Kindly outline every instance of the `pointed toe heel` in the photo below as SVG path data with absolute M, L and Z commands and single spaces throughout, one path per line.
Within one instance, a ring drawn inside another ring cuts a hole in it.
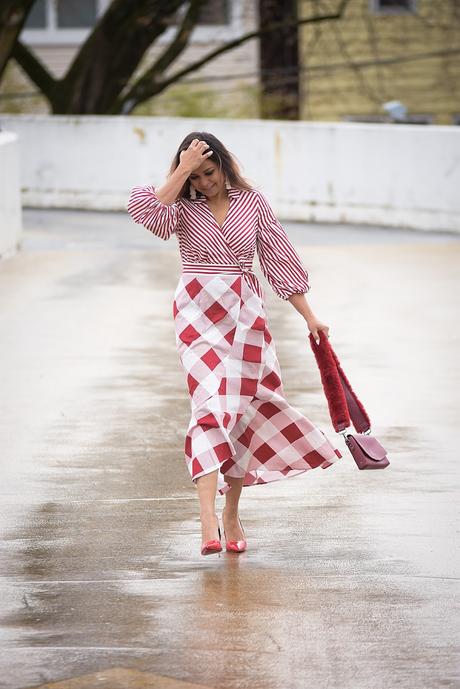
M 221 536 L 221 532 L 219 527 L 218 529 L 219 539 L 213 539 L 202 543 L 201 550 L 201 555 L 206 555 L 220 552 L 222 551 Z
M 247 542 L 245 538 L 237 541 L 235 540 L 227 540 L 224 529 L 224 535 L 226 543 L 226 550 L 229 552 L 238 552 L 236 553 L 244 552 L 247 548 Z M 240 527 L 244 537 L 245 535 L 242 523 L 240 519 L 239 520 Z

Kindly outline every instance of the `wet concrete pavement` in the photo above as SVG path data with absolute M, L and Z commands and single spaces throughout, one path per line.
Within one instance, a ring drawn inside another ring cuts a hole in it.
M 269 316 L 290 401 L 321 427 L 343 452 L 344 458 L 332 467 L 272 485 L 244 489 L 241 512 L 250 547 L 246 553 L 201 557 L 196 495 L 183 461 L 183 438 L 189 415 L 184 379 L 175 348 L 171 304 L 179 269 L 176 242 L 162 243 L 122 214 L 27 210 L 24 251 L 0 264 L 1 447 L 0 568 L 1 628 L 0 687 L 123 688 L 305 689 L 358 689 L 458 687 L 460 682 L 458 515 L 458 350 L 459 238 L 379 229 L 286 224 L 311 274 L 310 304 L 331 329 L 331 340 L 352 383 L 374 420 L 374 432 L 388 449 L 391 465 L 383 472 L 359 472 L 331 425 L 304 324 L 293 308 L 266 289 Z

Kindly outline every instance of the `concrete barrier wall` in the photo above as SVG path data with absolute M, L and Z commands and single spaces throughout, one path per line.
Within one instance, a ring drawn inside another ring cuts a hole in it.
M 244 174 L 267 195 L 281 218 L 314 221 L 364 223 L 435 230 L 460 231 L 460 127 L 388 125 L 176 118 L 3 116 L 0 123 L 20 135 L 23 201 L 28 206 L 104 209 L 124 209 L 130 186 L 145 183 L 161 184 L 180 140 L 192 130 L 211 131 L 233 151 L 242 164 Z
M 12 254 L 19 248 L 22 228 L 21 217 L 20 182 L 19 169 L 19 148 L 17 134 L 0 130 L 0 259 Z

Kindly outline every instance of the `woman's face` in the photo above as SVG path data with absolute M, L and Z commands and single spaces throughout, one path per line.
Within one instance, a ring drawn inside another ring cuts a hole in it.
M 212 198 L 218 195 L 223 190 L 225 183 L 225 175 L 214 162 L 208 160 L 203 162 L 199 168 L 193 171 L 189 177 L 190 182 L 197 191 L 203 193 L 208 198 Z

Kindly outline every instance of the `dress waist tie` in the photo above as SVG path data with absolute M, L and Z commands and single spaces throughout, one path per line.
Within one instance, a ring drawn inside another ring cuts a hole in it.
M 214 275 L 220 274 L 229 275 L 239 275 L 243 277 L 250 288 L 254 292 L 263 300 L 263 294 L 262 289 L 256 275 L 251 268 L 247 267 L 244 261 L 239 261 L 238 263 L 232 264 L 203 263 L 195 262 L 182 262 L 182 272 L 184 273 L 201 275 L 205 274 Z

